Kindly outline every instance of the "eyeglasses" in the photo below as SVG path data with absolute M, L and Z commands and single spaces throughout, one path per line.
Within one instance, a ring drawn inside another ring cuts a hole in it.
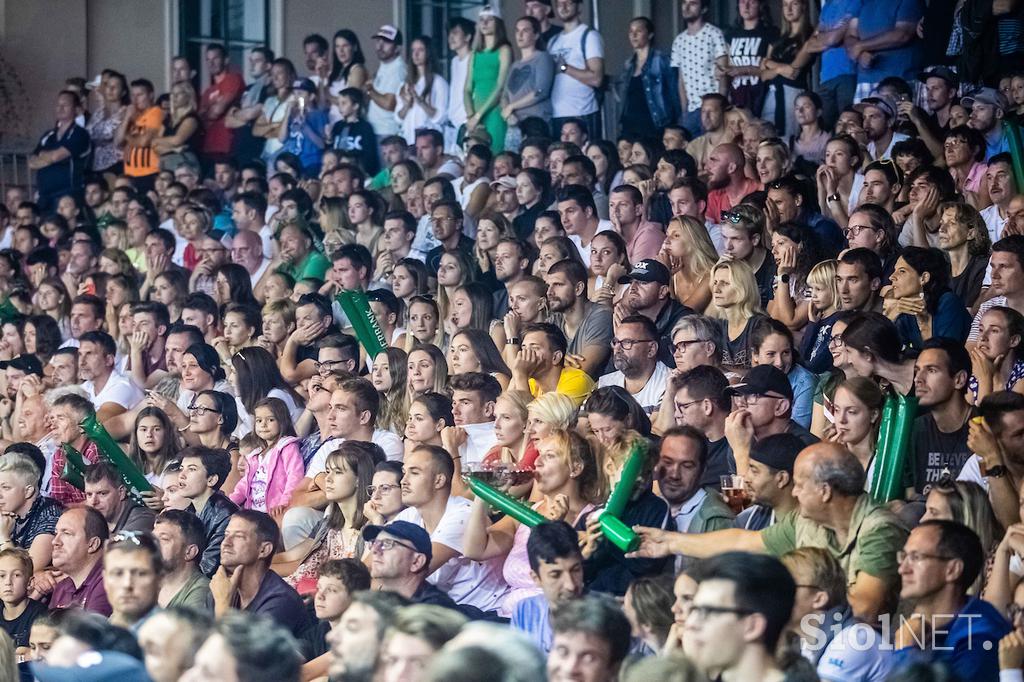
M 727 220 L 729 222 L 733 224 L 738 224 L 744 220 L 744 216 L 736 212 L 726 210 L 722 210 L 720 214 L 723 220 Z
M 379 485 L 371 485 L 366 487 L 366 492 L 369 497 L 374 497 L 378 491 L 383 496 L 388 494 L 396 490 L 400 489 L 401 486 L 396 484 L 383 484 Z
M 830 338 L 828 345 L 829 348 L 838 348 L 844 346 L 845 344 L 841 335 L 835 335 Z
M 638 343 L 649 343 L 655 341 L 651 339 L 621 339 L 613 338 L 610 344 L 614 347 L 620 347 L 624 350 L 627 351 L 631 350 L 634 345 Z
M 707 340 L 699 339 L 695 339 L 693 340 L 682 340 L 677 342 L 673 344 L 673 348 L 674 352 L 679 353 L 685 352 L 688 345 L 693 344 L 705 343 Z
M 732 607 L 721 607 L 706 605 L 693 604 L 690 608 L 689 615 L 697 620 L 707 620 L 710 616 L 726 614 L 731 614 L 740 617 L 744 617 L 752 614 L 752 610 Z
M 1012 622 L 1024 613 L 1024 606 L 1019 605 L 1015 604 L 1010 604 L 1007 608 L 1008 619 Z
M 345 360 L 329 360 L 322 362 L 316 361 L 314 365 L 317 372 L 321 374 L 328 374 L 333 371 L 336 366 L 346 362 Z
M 916 565 L 925 560 L 948 561 L 956 558 L 947 556 L 924 553 L 914 551 L 908 552 L 901 550 L 896 553 L 897 563 L 901 565 L 906 561 Z
M 188 411 L 197 415 L 198 416 L 204 416 L 208 412 L 218 414 L 221 412 L 218 409 L 196 404 L 194 403 L 188 406 Z
M 370 546 L 372 551 L 379 552 L 385 552 L 391 550 L 396 546 L 400 546 L 415 552 L 419 552 L 416 548 L 410 545 L 391 538 L 386 538 L 384 539 L 377 539 L 373 540 Z
M 874 230 L 875 228 L 871 226 L 857 225 L 851 225 L 846 229 L 844 231 L 844 235 L 848 241 L 857 238 L 862 231 L 866 230 Z
M 705 399 L 696 400 L 680 403 L 676 401 L 675 406 L 676 410 L 680 411 L 685 409 L 690 406 L 698 403 L 702 403 Z
M 734 404 L 738 407 L 742 408 L 750 406 L 756 406 L 763 398 L 776 399 L 784 399 L 784 397 L 779 395 L 765 394 L 755 394 L 751 395 L 737 395 L 733 396 Z

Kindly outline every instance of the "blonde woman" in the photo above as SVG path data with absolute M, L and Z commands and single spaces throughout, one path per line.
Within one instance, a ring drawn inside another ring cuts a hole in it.
M 505 238 L 515 237 L 511 224 L 505 216 L 493 211 L 487 211 L 479 217 L 477 225 L 477 235 L 473 252 L 481 273 L 488 273 L 495 270 L 495 263 L 496 253 L 499 241 Z
M 356 234 L 348 220 L 346 201 L 339 197 L 324 197 L 318 204 L 318 222 L 324 234 L 323 244 L 326 252 L 331 253 L 343 244 L 356 243 Z
M 542 439 L 557 431 L 575 428 L 578 413 L 576 403 L 563 393 L 549 392 L 541 395 L 529 403 L 526 430 L 527 437 L 535 446 Z
M 824 260 L 812 267 L 807 277 L 807 284 L 809 295 L 806 306 L 807 325 L 804 329 L 799 347 L 799 354 L 806 368 L 816 374 L 821 374 L 832 369 L 832 357 L 828 347 L 831 336 L 831 327 L 837 316 L 839 299 L 836 273 L 838 260 Z
M 674 217 L 668 225 L 662 255 L 673 274 L 670 284 L 671 297 L 698 312 L 703 312 L 711 301 L 710 282 L 710 273 L 718 259 L 718 254 L 704 224 L 692 217 L 686 215 Z
M 778 137 L 767 139 L 761 142 L 757 148 L 755 163 L 756 179 L 762 184 L 762 188 L 766 188 L 771 183 L 776 181 L 791 171 L 792 165 L 788 146 Z
M 760 296 L 753 270 L 745 261 L 735 260 L 721 260 L 711 269 L 711 303 L 705 313 L 710 317 L 721 320 L 727 338 L 723 349 L 723 365 L 746 367 L 750 366 L 748 343 L 750 333 L 760 316 L 765 315 L 760 305 Z
M 600 500 L 601 476 L 594 450 L 589 442 L 574 431 L 557 430 L 539 441 L 535 469 L 535 490 L 539 491 L 539 498 L 532 507 L 550 520 L 562 520 L 577 528 Z M 541 593 L 532 579 L 526 548 L 531 529 L 507 516 L 494 524 L 490 523 L 488 505 L 476 498 L 463 535 L 463 556 L 474 561 L 483 561 L 504 557 L 503 574 L 512 591 L 501 605 L 499 614 L 510 614 L 517 603 L 523 599 Z
M 519 348 L 508 344 L 509 338 L 521 338 L 523 328 L 528 324 L 548 321 L 549 314 L 546 283 L 540 277 L 525 276 L 509 288 L 509 310 L 505 315 L 501 325 L 493 325 L 490 330 L 490 335 L 497 348 L 502 349 L 502 357 L 508 362 L 512 362 Z
M 161 170 L 173 170 L 182 165 L 188 165 L 198 169 L 198 159 L 196 155 L 200 136 L 201 124 L 197 111 L 197 96 L 193 86 L 185 81 L 172 86 L 170 94 L 170 110 L 168 134 L 154 139 L 151 146 L 161 157 L 160 164 Z
M 529 393 L 513 390 L 502 392 L 495 403 L 495 413 L 494 429 L 497 443 L 483 456 L 482 464 L 503 463 L 513 465 L 521 469 L 533 470 L 538 453 L 535 444 L 525 435 L 529 414 L 529 407 L 532 397 Z M 528 490 L 533 481 L 525 485 Z

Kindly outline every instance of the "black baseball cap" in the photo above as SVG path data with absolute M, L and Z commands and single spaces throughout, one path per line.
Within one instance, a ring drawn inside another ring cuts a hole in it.
M 922 83 L 926 83 L 929 78 L 939 78 L 945 81 L 952 87 L 956 87 L 959 83 L 958 75 L 949 66 L 941 65 L 928 70 L 924 70 L 917 75 L 917 80 Z
M 8 361 L 0 361 L 0 369 L 7 369 L 8 367 L 23 371 L 27 374 L 35 374 L 42 377 L 44 376 L 43 367 L 41 362 L 34 354 L 22 354 Z
M 665 286 L 670 285 L 671 275 L 667 267 L 660 262 L 654 259 L 644 259 L 634 264 L 630 272 L 618 279 L 618 284 L 627 284 L 632 281 L 651 282 L 657 282 Z
M 771 365 L 760 365 L 753 368 L 748 372 L 743 381 L 726 389 L 726 393 L 731 396 L 740 395 L 766 395 L 784 398 L 793 401 L 793 390 L 785 373 Z
M 430 537 L 425 529 L 411 522 L 398 520 L 383 526 L 373 525 L 366 526 L 361 533 L 366 541 L 372 542 L 382 531 L 397 539 L 403 540 L 411 544 L 417 553 L 425 554 L 428 564 L 432 559 L 432 546 Z
M 787 471 L 792 476 L 795 459 L 805 446 L 803 442 L 795 435 L 788 433 L 782 433 L 769 436 L 754 442 L 749 453 L 749 458 L 773 469 Z

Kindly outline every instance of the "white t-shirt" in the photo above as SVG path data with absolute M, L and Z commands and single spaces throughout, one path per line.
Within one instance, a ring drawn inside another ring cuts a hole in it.
M 989 233 L 990 239 L 993 244 L 999 240 L 1007 221 L 1007 216 L 1001 216 L 998 205 L 993 204 L 979 212 L 984 221 Z
M 406 64 L 402 58 L 397 57 L 390 62 L 380 64 L 373 81 L 373 87 L 378 93 L 397 95 L 406 77 Z M 367 120 L 372 126 L 377 136 L 382 137 L 397 134 L 400 130 L 393 111 L 389 111 L 384 109 L 371 100 L 367 112 Z
M 475 464 L 481 461 L 486 454 L 497 442 L 494 430 L 494 421 L 475 424 L 466 424 L 462 426 L 467 436 L 467 441 L 459 448 L 459 454 L 462 458 L 463 465 Z
M 434 116 L 429 116 L 427 112 L 419 102 L 415 101 L 406 114 L 405 119 L 398 117 L 404 103 L 399 99 L 394 114 L 396 120 L 401 127 L 401 134 L 409 145 L 415 145 L 416 129 L 427 128 L 442 131 L 446 119 L 449 96 L 449 90 L 448 83 L 439 75 L 435 73 L 429 97 L 430 106 L 436 110 Z M 425 88 L 425 80 L 421 77 L 414 86 L 418 95 L 422 95 Z
M 585 70 L 587 59 L 604 58 L 602 36 L 597 32 L 583 23 L 568 33 L 562 32 L 558 34 L 548 44 L 548 51 L 556 61 L 560 58 L 569 66 Z M 555 75 L 551 96 L 554 118 L 587 116 L 597 111 L 598 107 L 595 89 L 581 82 L 568 74 L 558 71 Z
M 133 381 L 126 376 L 118 372 L 113 372 L 101 391 L 97 395 L 93 381 L 83 382 L 82 387 L 93 404 L 95 409 L 99 410 L 104 404 L 114 403 L 128 410 L 133 409 L 144 397 L 143 390 L 136 385 Z
M 451 495 L 448 501 L 445 513 L 431 536 L 432 542 L 445 545 L 460 554 L 444 564 L 428 578 L 429 582 L 445 592 L 457 603 L 474 606 L 484 611 L 497 611 L 509 588 L 502 575 L 504 555 L 485 562 L 472 561 L 462 556 L 464 531 L 472 509 L 472 503 L 465 498 Z M 409 507 L 398 514 L 394 520 L 404 520 L 425 528 L 422 517 L 416 508 Z
M 452 126 L 457 128 L 466 123 L 467 117 L 464 94 L 465 84 L 468 72 L 468 64 L 472 53 L 468 52 L 464 57 L 452 56 L 450 72 L 450 95 L 448 101 L 447 117 Z
M 590 243 L 583 245 L 582 240 L 578 235 L 568 235 L 569 238 L 577 248 L 583 262 L 589 270 L 591 260 L 590 247 Z M 617 231 L 612 223 L 608 220 L 601 219 L 598 224 L 598 228 L 595 232 L 595 236 L 599 233 L 605 231 Z
M 381 447 L 388 461 L 402 461 L 404 454 L 403 441 L 395 434 L 384 430 L 375 429 L 370 441 Z M 346 439 L 338 437 L 325 440 L 314 454 L 307 467 L 307 477 L 312 478 L 326 470 L 326 460 Z
M 671 50 L 671 67 L 680 69 L 685 87 L 688 111 L 694 111 L 700 108 L 702 96 L 718 92 L 718 82 L 715 76 L 715 61 L 728 55 L 728 48 L 721 29 L 706 23 L 696 34 L 691 35 L 685 30 L 674 39 Z
M 662 362 L 658 361 L 650 378 L 639 392 L 631 394 L 641 406 L 646 414 L 650 414 L 658 409 L 662 402 L 665 392 L 666 382 L 670 369 Z M 625 387 L 625 376 L 620 370 L 601 376 L 598 382 L 598 387 L 613 386 Z
M 902 141 L 909 139 L 908 135 L 897 132 L 893 134 L 890 142 L 886 149 L 882 151 L 880 155 L 877 152 L 877 147 L 874 141 L 869 142 L 867 146 L 867 150 L 873 160 L 886 160 L 891 158 L 893 148 L 897 144 Z
M 851 680 L 866 682 L 885 682 L 894 664 L 893 653 L 890 649 L 879 646 L 882 637 L 868 625 L 863 623 L 855 623 L 840 630 L 825 649 L 818 661 L 816 670 L 822 682 L 847 682 Z M 822 623 L 821 628 L 831 627 L 832 623 Z

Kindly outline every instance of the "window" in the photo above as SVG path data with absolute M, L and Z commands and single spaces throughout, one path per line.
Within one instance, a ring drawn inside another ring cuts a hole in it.
M 206 44 L 215 43 L 224 44 L 228 50 L 231 64 L 240 74 L 245 72 L 247 51 L 253 47 L 269 44 L 268 10 L 269 0 L 180 0 L 180 31 L 179 53 L 185 56 L 198 74 L 199 92 L 209 81 L 209 75 L 206 69 L 204 49 Z
M 463 16 L 475 21 L 478 10 L 488 4 L 488 0 L 406 0 L 406 27 L 403 33 L 406 47 L 413 38 L 423 35 L 433 37 L 432 42 L 440 70 L 447 75 L 451 56 L 447 46 L 447 25 L 451 18 Z

